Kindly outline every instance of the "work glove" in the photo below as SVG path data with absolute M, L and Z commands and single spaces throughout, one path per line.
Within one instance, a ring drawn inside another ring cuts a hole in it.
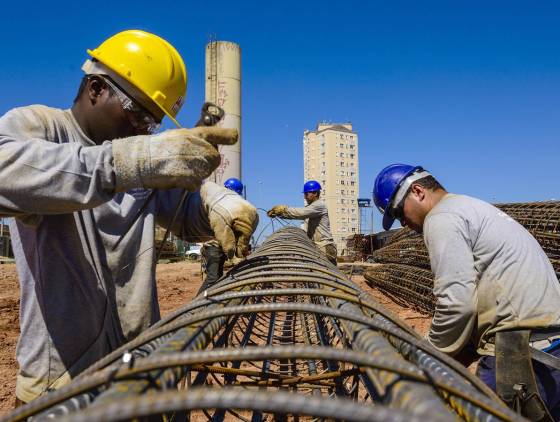
M 226 129 L 214 127 L 199 127 L 191 129 L 171 129 L 155 135 L 143 135 L 113 140 L 112 147 L 116 177 L 116 191 L 127 191 L 133 188 L 142 188 L 163 189 L 182 188 L 193 192 L 199 189 L 203 179 L 207 178 L 220 164 L 220 155 L 216 147 L 221 144 L 230 145 L 235 144 L 238 139 L 238 133 L 236 129 Z
M 273 206 L 267 213 L 268 216 L 271 217 L 279 217 L 283 216 L 285 212 L 286 212 L 288 207 L 285 205 L 275 205 L 277 206 Z
M 257 226 L 259 221 L 257 211 L 255 207 L 236 193 L 224 187 L 211 182 L 206 181 L 202 186 L 200 190 L 200 195 L 209 219 L 210 225 L 222 249 L 229 260 L 235 257 L 242 258 L 248 253 L 250 239 Z

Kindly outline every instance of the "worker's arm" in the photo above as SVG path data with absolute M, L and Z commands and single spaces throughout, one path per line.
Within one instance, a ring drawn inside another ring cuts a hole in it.
M 225 254 L 231 259 L 234 255 L 240 258 L 246 255 L 250 239 L 258 224 L 258 215 L 255 207 L 236 193 L 212 182 L 205 182 L 198 193 L 188 194 L 180 214 L 181 217 L 176 219 L 173 229 L 174 233 L 186 240 L 198 242 L 209 240 L 214 237 L 217 239 Z M 161 225 L 167 226 L 182 195 L 178 190 L 172 192 L 158 194 L 158 217 L 166 221 L 157 220 Z
M 65 213 L 94 207 L 111 199 L 115 188 L 115 175 L 113 167 L 113 157 L 110 143 L 87 147 L 74 143 L 54 143 L 46 140 L 54 136 L 51 132 L 55 130 L 45 116 L 30 108 L 12 109 L 0 119 L 0 216 L 19 216 L 33 214 L 50 214 Z
M 236 130 L 217 128 L 173 129 L 154 135 L 143 135 L 114 140 L 99 146 L 87 146 L 65 141 L 68 137 L 64 132 L 70 130 L 79 130 L 68 123 L 67 127 L 61 121 L 61 111 L 37 106 L 11 110 L 0 119 L 0 216 L 18 216 L 30 214 L 61 214 L 95 207 L 111 199 L 115 193 L 138 188 L 172 189 L 178 187 L 196 191 L 202 182 L 219 164 L 220 156 L 215 146 L 221 144 L 234 144 L 239 136 Z
M 303 220 L 315 217 L 320 217 L 324 211 L 324 206 L 317 204 L 317 201 L 303 207 L 289 207 L 283 212 L 281 216 L 282 218 Z
M 440 213 L 428 217 L 424 225 L 424 239 L 429 252 L 431 267 L 435 277 L 433 290 L 436 300 L 435 311 L 427 338 L 435 347 L 444 352 L 452 355 L 458 353 L 469 341 L 476 322 L 477 312 L 477 273 L 474 266 L 474 259 L 466 221 L 457 215 L 449 213 Z
M 172 233 L 176 236 L 188 242 L 203 242 L 215 238 L 209 220 L 200 196 L 200 192 L 193 193 L 188 193 L 180 210 L 177 211 L 178 215 L 171 229 Z M 174 214 L 185 191 L 181 189 L 174 189 L 172 190 L 158 190 L 156 194 L 157 208 L 156 219 L 159 226 L 167 228 L 172 219 Z

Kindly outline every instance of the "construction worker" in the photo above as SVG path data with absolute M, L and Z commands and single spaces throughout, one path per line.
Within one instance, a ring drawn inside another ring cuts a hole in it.
M 434 279 L 435 311 L 427 339 L 438 350 L 457 357 L 472 345 L 481 356 L 476 373 L 509 404 L 533 420 L 551 420 L 544 407 L 543 402 L 556 421 L 560 416 L 560 372 L 557 368 L 560 354 L 560 286 L 551 263 L 538 243 L 525 228 L 500 210 L 485 202 L 468 196 L 448 193 L 432 175 L 421 167 L 403 164 L 392 164 L 381 171 L 375 180 L 373 191 L 374 202 L 383 215 L 383 228 L 388 231 L 396 218 L 402 225 L 422 234 L 429 253 Z
M 136 30 L 119 32 L 88 53 L 92 57 L 82 66 L 85 73 L 72 109 L 64 110 L 37 105 L 13 109 L 0 118 L 0 217 L 12 216 L 10 228 L 21 288 L 20 321 L 21 333 L 16 352 L 19 368 L 15 395 L 20 402 L 28 402 L 49 390 L 58 388 L 103 356 L 137 335 L 160 318 L 155 282 L 154 235 L 156 223 L 167 227 L 185 191 L 190 191 L 171 230 L 175 235 L 191 242 L 216 237 L 228 257 L 242 256 L 258 220 L 255 208 L 237 195 L 228 195 L 229 190 L 210 182 L 201 183 L 219 165 L 220 157 L 214 145 L 235 143 L 238 135 L 236 130 L 214 128 L 174 129 L 154 134 L 163 118 L 167 116 L 178 126 L 176 116 L 184 101 L 188 75 L 182 57 L 168 42 L 153 34 Z M 158 192 L 140 215 L 136 215 L 153 189 Z M 133 221 L 134 225 L 124 234 L 124 228 Z
M 305 183 L 303 189 L 304 198 L 307 204 L 304 208 L 294 208 L 283 205 L 277 205 L 271 208 L 266 214 L 270 217 L 279 217 L 289 219 L 307 220 L 307 236 L 314 241 L 317 246 L 326 256 L 330 262 L 336 265 L 337 250 L 330 229 L 330 224 L 327 207 L 324 201 L 320 198 L 321 190 L 321 185 L 316 180 L 310 180 Z
M 207 289 L 215 283 L 218 279 L 222 277 L 226 257 L 216 238 L 204 243 L 201 251 L 206 273 L 206 277 L 204 282 L 199 291 L 201 292 Z M 241 181 L 236 178 L 229 178 L 224 182 L 224 187 L 234 192 L 239 195 L 242 195 L 244 187 Z

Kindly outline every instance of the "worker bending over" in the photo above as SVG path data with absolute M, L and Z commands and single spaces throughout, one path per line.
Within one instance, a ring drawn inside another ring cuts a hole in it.
M 100 358 L 136 336 L 160 318 L 156 289 L 154 233 L 156 224 L 168 225 L 185 191 L 190 191 L 171 230 L 175 235 L 188 241 L 217 238 L 227 257 L 242 256 L 257 223 L 256 209 L 238 195 L 224 195 L 230 191 L 213 183 L 202 183 L 220 163 L 220 156 L 215 145 L 236 143 L 238 135 L 236 130 L 213 128 L 176 129 L 154 134 L 165 114 L 175 123 L 186 93 L 187 75 L 182 56 L 167 42 L 154 34 L 133 30 L 120 32 L 89 52 L 91 58 L 83 67 L 85 74 L 72 108 L 65 110 L 36 105 L 13 109 L 0 118 L 0 217 L 13 216 L 10 227 L 21 289 L 20 321 L 21 331 L 16 353 L 19 366 L 15 396 L 22 402 L 27 402 L 51 389 L 57 389 Z M 143 208 L 152 190 L 158 190 L 152 200 Z
M 205 280 L 199 291 L 204 291 L 213 285 L 218 279 L 222 277 L 226 257 L 219 243 L 216 238 L 204 243 L 201 251 L 204 263 L 206 274 Z M 224 182 L 224 187 L 232 191 L 241 196 L 243 193 L 244 186 L 240 180 L 236 178 L 229 178 Z M 230 196 L 233 193 L 229 193 Z
M 313 240 L 318 247 L 335 266 L 336 263 L 337 252 L 330 229 L 330 224 L 327 207 L 324 201 L 320 198 L 321 186 L 317 181 L 311 180 L 304 184 L 303 193 L 307 206 L 300 208 L 294 208 L 283 205 L 277 205 L 271 208 L 266 214 L 270 217 L 279 217 L 287 219 L 292 219 L 307 220 L 307 234 L 309 238 Z
M 549 420 L 543 401 L 555 421 L 560 417 L 560 371 L 541 362 L 550 361 L 558 367 L 560 352 L 560 286 L 550 261 L 538 243 L 525 228 L 503 212 L 488 203 L 467 196 L 448 193 L 431 174 L 418 166 L 394 164 L 383 169 L 375 180 L 373 194 L 375 204 L 383 214 L 383 229 L 388 230 L 396 218 L 404 226 L 423 234 L 435 278 L 433 292 L 436 299 L 435 310 L 427 340 L 440 351 L 456 356 L 471 345 L 481 356 L 476 373 L 508 403 L 533 420 Z

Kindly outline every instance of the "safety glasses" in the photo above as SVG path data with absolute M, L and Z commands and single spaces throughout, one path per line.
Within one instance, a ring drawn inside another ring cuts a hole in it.
M 138 104 L 112 81 L 106 77 L 101 78 L 106 84 L 115 94 L 118 98 L 124 111 L 126 112 L 128 119 L 131 124 L 138 132 L 151 134 L 156 132 L 160 128 L 160 123 L 156 121 L 155 117 Z

